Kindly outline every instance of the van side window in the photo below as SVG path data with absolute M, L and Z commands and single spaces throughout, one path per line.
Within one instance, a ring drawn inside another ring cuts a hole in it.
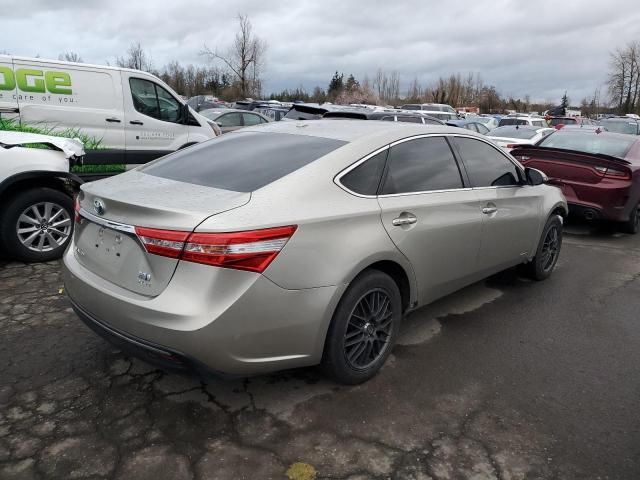
M 129 78 L 133 103 L 135 110 L 143 114 L 159 120 L 175 123 L 180 122 L 181 110 L 181 105 L 167 90 L 151 81 L 137 78 Z

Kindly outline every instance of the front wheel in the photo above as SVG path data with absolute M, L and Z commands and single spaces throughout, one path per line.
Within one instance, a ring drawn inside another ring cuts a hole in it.
M 21 192 L 13 197 L 8 203 L 0 221 L 0 235 L 8 254 L 15 259 L 27 262 L 49 261 L 60 257 L 64 251 L 71 237 L 73 226 L 73 200 L 63 192 L 51 188 L 41 187 Z
M 383 272 L 369 269 L 356 278 L 345 293 L 335 312 L 328 332 L 322 364 L 326 373 L 337 382 L 345 384 L 358 384 L 371 378 L 378 372 L 391 352 L 399 327 L 402 316 L 402 304 L 399 288 L 392 278 Z
M 562 222 L 559 216 L 553 215 L 547 222 L 543 230 L 539 244 L 534 258 L 529 263 L 525 265 L 525 273 L 531 278 L 539 281 L 548 278 L 551 274 L 557 262 L 560 252 L 562 244 Z

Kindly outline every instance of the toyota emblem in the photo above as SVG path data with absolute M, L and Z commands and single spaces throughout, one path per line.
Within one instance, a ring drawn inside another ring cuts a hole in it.
M 101 215 L 105 214 L 105 206 L 103 201 L 99 199 L 95 199 L 93 203 L 93 207 L 96 214 Z

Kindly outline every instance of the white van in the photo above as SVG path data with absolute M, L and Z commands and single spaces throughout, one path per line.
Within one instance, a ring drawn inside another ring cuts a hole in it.
M 86 154 L 81 172 L 103 172 L 116 173 L 187 146 L 215 137 L 217 131 L 216 126 L 187 106 L 176 92 L 154 75 L 137 70 L 12 56 L 0 55 L 0 129 L 14 129 L 17 123 L 22 129 L 33 126 L 36 133 L 56 134 L 65 131 L 67 136 L 79 137 L 84 141 Z

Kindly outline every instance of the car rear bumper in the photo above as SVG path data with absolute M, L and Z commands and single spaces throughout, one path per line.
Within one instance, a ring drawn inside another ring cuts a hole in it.
M 572 183 L 560 180 L 556 186 L 560 187 L 567 201 L 571 213 L 589 219 L 598 219 L 616 221 L 627 221 L 634 205 L 637 204 L 637 198 L 632 200 L 632 189 L 628 186 L 620 187 L 604 184 L 596 184 Z
M 131 354 L 167 368 L 204 370 L 225 375 L 248 375 L 315 364 L 321 360 L 325 336 L 335 307 L 346 286 L 333 286 L 296 290 L 283 289 L 262 275 L 189 263 L 181 261 L 168 287 L 157 297 L 145 297 L 123 289 L 101 278 L 80 264 L 75 257 L 72 245 L 64 255 L 64 279 L 66 291 L 78 316 L 94 331 Z

